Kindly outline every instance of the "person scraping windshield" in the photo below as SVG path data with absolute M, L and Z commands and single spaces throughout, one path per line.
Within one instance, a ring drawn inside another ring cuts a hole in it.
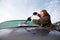
M 40 19 L 36 20 L 37 19 L 31 19 L 31 17 L 27 18 L 27 21 L 31 21 L 40 25 L 43 27 L 45 27 L 47 29 L 51 30 L 55 29 L 54 25 L 51 23 L 51 19 L 49 13 L 48 14 L 47 10 L 43 9 L 45 10 L 41 10 L 40 13 L 34 12 L 33 15 L 37 15 Z

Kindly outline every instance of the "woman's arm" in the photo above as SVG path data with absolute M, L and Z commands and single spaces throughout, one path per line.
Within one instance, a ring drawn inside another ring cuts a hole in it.
M 34 23 L 39 24 L 37 25 L 41 25 L 40 20 L 41 19 L 38 20 L 34 19 L 30 20 Z
M 40 18 L 41 17 L 40 14 L 38 14 L 36 15 Z

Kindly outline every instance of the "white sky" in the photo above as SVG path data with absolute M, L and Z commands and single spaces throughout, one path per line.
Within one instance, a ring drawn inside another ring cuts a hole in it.
M 30 16 L 31 16 L 34 11 L 40 12 L 42 9 L 46 9 L 49 13 L 51 15 L 51 19 L 52 23 L 55 22 L 60 21 L 60 1 L 58 0 L 44 0 L 46 1 L 42 0 L 0 0 L 0 23 L 8 20 L 19 20 L 26 19 Z

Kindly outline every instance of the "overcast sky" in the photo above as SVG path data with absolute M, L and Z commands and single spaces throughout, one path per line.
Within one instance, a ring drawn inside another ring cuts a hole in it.
M 46 9 L 49 13 L 51 15 L 51 19 L 52 23 L 59 21 L 60 21 L 60 0 L 0 0 L 0 22 L 2 22 L 10 20 L 19 20 L 26 19 L 30 16 L 31 16 L 34 11 L 39 12 L 43 9 Z

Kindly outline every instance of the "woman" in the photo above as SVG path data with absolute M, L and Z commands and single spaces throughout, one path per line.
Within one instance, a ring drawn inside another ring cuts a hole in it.
M 37 12 L 32 13 L 34 14 L 32 15 L 36 15 L 41 19 L 35 20 L 37 19 L 32 19 L 31 18 L 32 22 L 36 23 L 40 25 L 43 25 L 41 26 L 47 28 L 45 29 L 54 30 L 55 29 L 54 25 L 52 25 L 51 21 L 50 16 L 46 10 L 45 9 L 43 10 L 38 14 Z

